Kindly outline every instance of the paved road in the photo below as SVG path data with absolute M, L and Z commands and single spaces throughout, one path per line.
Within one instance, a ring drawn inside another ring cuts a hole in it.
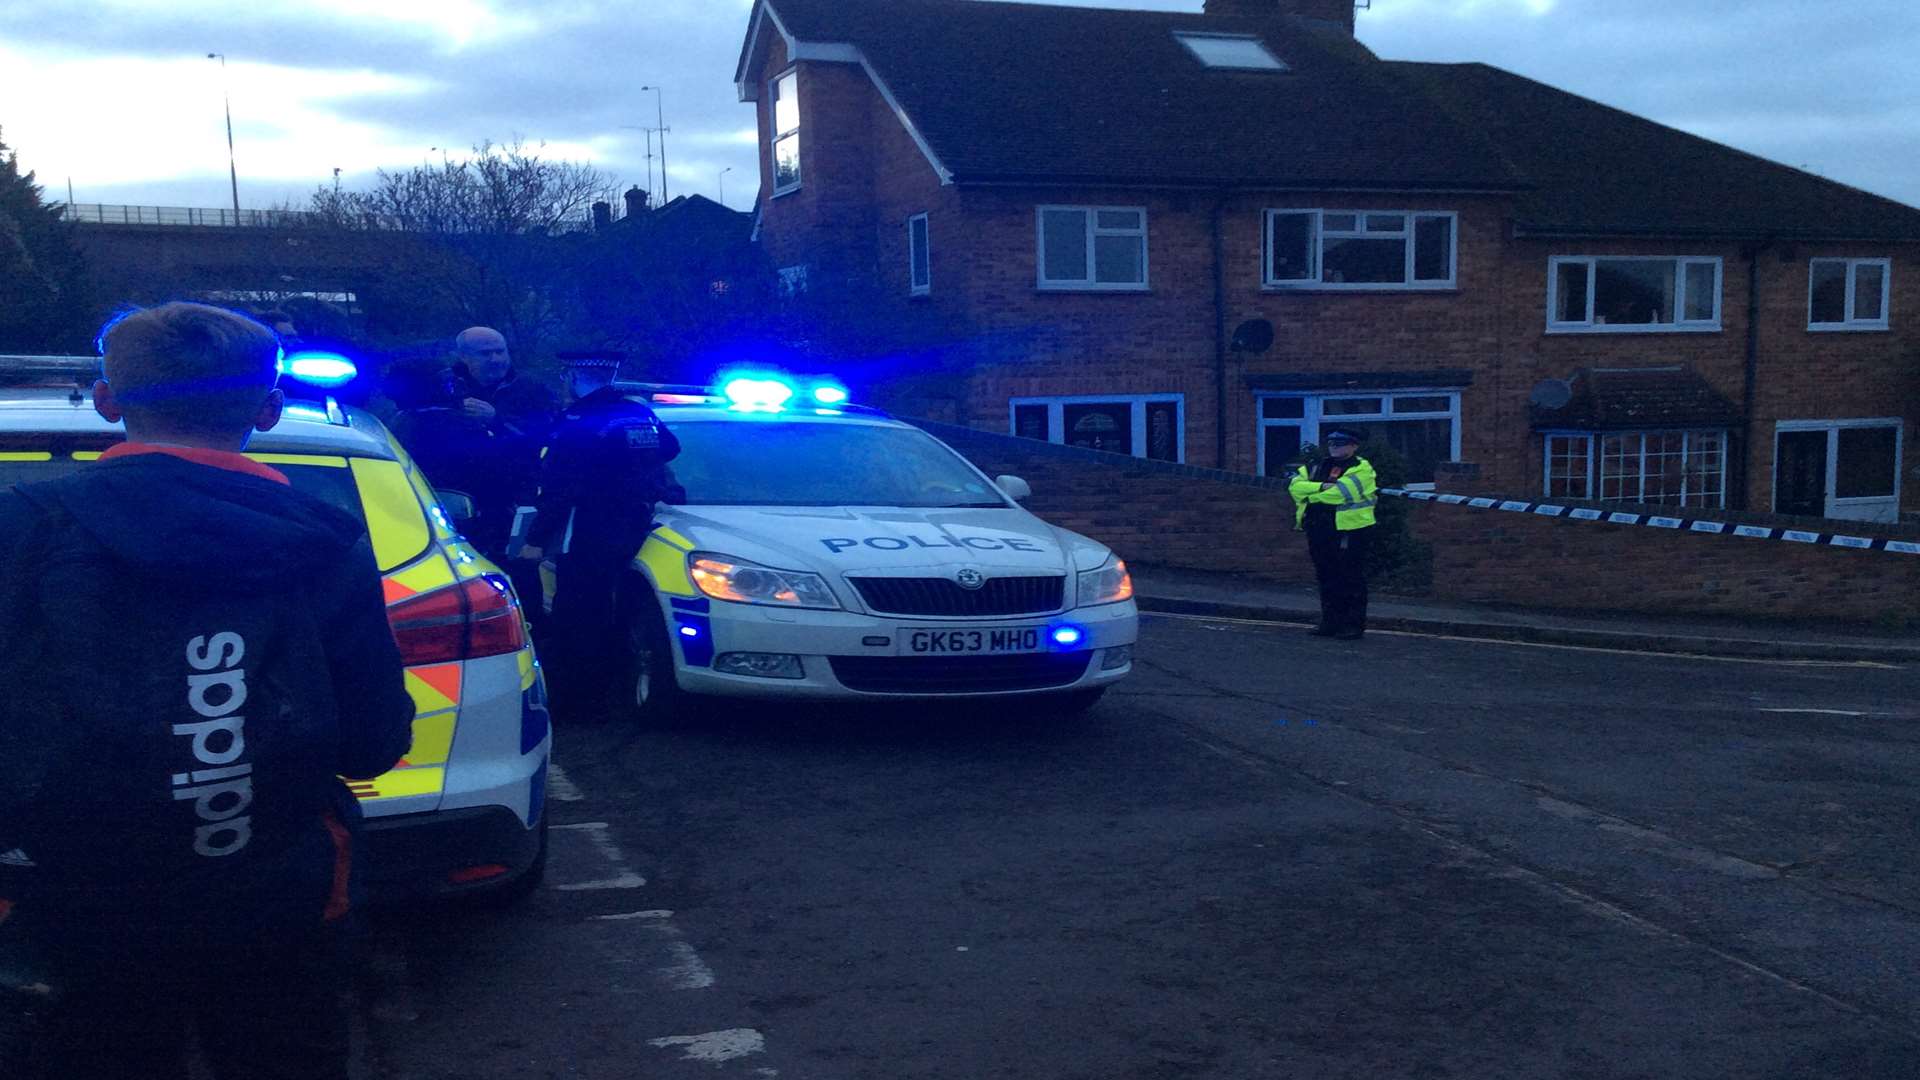
M 784 1077 L 790 1080 L 1576 1077 L 1914 1077 L 1920 1056 L 1920 679 L 1900 667 L 1728 662 L 1376 634 L 1357 647 L 1303 637 L 1294 629 L 1155 617 L 1146 622 L 1137 675 L 1081 722 L 1037 721 L 1018 712 L 723 713 L 662 730 L 581 729 L 562 732 L 550 885 L 515 912 L 426 911 L 389 916 L 379 928 L 362 998 L 372 1044 L 365 1073 L 382 1077 Z

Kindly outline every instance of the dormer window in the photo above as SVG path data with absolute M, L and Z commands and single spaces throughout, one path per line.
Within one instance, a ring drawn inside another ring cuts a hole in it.
M 1175 33 L 1175 37 L 1206 67 L 1219 69 L 1284 72 L 1290 69 L 1269 51 L 1261 40 L 1252 36 L 1194 33 Z

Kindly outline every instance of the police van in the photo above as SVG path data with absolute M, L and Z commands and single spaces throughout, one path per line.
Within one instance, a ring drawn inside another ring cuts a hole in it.
M 313 388 L 352 379 L 352 365 L 340 357 L 295 355 L 283 362 L 283 386 L 306 378 L 314 400 L 288 400 L 280 425 L 252 437 L 247 455 L 285 474 L 294 487 L 351 513 L 366 524 L 388 604 L 389 621 L 406 666 L 405 683 L 416 705 L 411 750 L 393 770 L 373 779 L 348 783 L 365 813 L 371 884 L 376 898 L 484 892 L 505 899 L 531 890 L 545 870 L 547 824 L 544 803 L 551 739 L 544 682 L 518 598 L 504 575 L 461 538 L 456 528 L 463 501 L 437 495 L 400 445 L 375 417 L 342 407 Z M 93 358 L 0 356 L 0 489 L 80 469 L 124 438 L 124 432 L 95 413 L 87 390 L 100 368 Z
M 671 465 L 673 494 L 657 508 L 655 528 L 637 556 L 622 610 L 634 709 L 643 716 L 669 716 L 695 696 L 788 700 L 1010 699 L 1054 713 L 1084 710 L 1130 671 L 1138 619 L 1127 567 L 1109 548 L 1047 523 L 1018 505 L 1031 491 L 1018 477 L 990 478 L 933 435 L 876 410 L 850 405 L 844 387 L 748 374 L 724 380 L 718 389 L 621 384 L 631 397 L 650 403 L 683 448 Z

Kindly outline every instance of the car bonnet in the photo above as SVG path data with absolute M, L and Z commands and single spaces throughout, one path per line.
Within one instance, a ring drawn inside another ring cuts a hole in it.
M 1110 556 L 1105 547 L 1016 508 L 979 509 L 703 507 L 666 507 L 660 520 L 699 549 L 783 568 L 833 573 L 859 572 L 906 576 L 971 567 L 987 573 L 1062 573 L 1097 568 Z

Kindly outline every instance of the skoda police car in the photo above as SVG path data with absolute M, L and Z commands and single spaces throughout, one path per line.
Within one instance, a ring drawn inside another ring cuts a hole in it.
M 417 706 L 411 749 L 391 772 L 349 785 L 364 810 L 373 895 L 378 899 L 475 892 L 510 898 L 533 888 L 544 871 L 546 844 L 545 788 L 551 742 L 544 684 L 519 602 L 505 576 L 460 537 L 445 505 L 391 434 L 374 417 L 324 398 L 288 401 L 280 425 L 251 439 L 248 455 L 288 476 L 293 486 L 355 515 L 367 525 L 396 641 L 406 665 L 405 683 Z M 93 410 L 87 389 L 98 372 L 98 361 L 84 357 L 0 357 L 0 489 L 81 468 L 125 436 Z M 352 365 L 340 357 L 297 354 L 283 362 L 283 387 L 300 378 L 325 386 L 352 379 Z
M 668 715 L 689 695 L 798 700 L 1020 698 L 1040 710 L 1081 711 L 1130 671 L 1138 618 L 1126 565 L 1094 540 L 1048 524 L 1017 505 L 1030 491 L 1018 477 L 989 478 L 944 443 L 917 427 L 848 403 L 844 387 L 745 375 L 722 381 L 722 392 L 622 384 L 632 397 L 649 402 L 683 448 L 670 466 L 675 486 L 635 562 L 636 579 L 624 606 L 635 706 L 642 715 Z

